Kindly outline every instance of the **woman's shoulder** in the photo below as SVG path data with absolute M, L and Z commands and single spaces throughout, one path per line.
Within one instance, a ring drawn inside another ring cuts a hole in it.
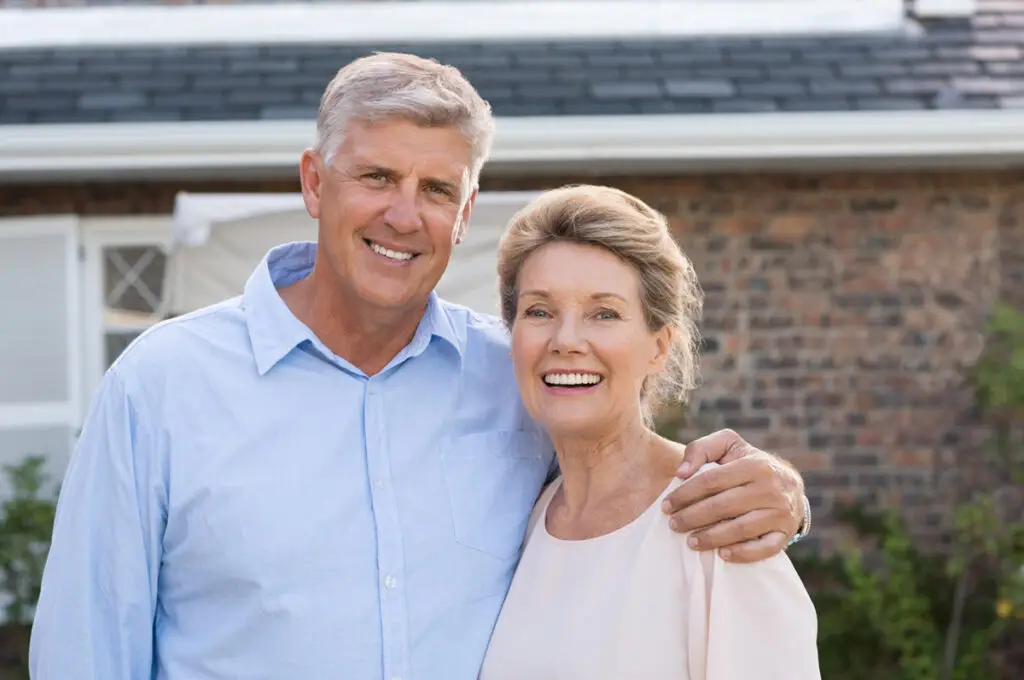
M 531 512 L 527 528 L 527 535 L 532 533 L 538 521 L 543 519 L 546 513 L 546 510 L 553 496 L 562 480 L 562 476 L 558 475 L 555 479 L 548 483 L 543 489 Z
M 710 470 L 721 466 L 717 463 L 710 462 L 701 466 L 693 475 L 686 479 L 676 476 L 672 478 L 657 499 L 655 504 L 659 511 L 651 514 L 651 520 L 665 530 L 673 542 L 679 542 L 685 547 L 687 539 L 692 532 L 681 533 L 669 528 L 669 516 L 660 509 L 664 500 L 678 488 L 690 482 Z

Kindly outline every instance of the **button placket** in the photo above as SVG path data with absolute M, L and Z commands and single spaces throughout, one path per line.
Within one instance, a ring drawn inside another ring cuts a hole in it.
M 405 599 L 401 581 L 403 565 L 401 529 L 390 476 L 389 442 L 386 430 L 385 404 L 382 386 L 371 381 L 367 384 L 366 399 L 367 472 L 371 480 L 371 500 L 376 523 L 378 562 L 380 573 L 380 601 L 383 629 L 383 646 L 385 673 L 396 677 L 406 671 L 408 660 Z

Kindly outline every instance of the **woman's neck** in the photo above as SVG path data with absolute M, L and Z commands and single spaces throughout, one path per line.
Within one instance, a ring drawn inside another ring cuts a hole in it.
M 628 427 L 617 429 L 611 434 L 602 437 L 586 438 L 570 435 L 552 437 L 562 476 L 563 510 L 570 516 L 578 516 L 609 499 L 620 497 L 624 490 L 648 486 L 655 477 L 662 478 L 665 466 L 657 464 L 658 436 L 639 420 Z

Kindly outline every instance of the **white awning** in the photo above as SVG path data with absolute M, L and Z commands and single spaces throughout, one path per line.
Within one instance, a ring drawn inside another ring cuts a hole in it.
M 273 214 L 306 212 L 301 193 L 274 193 L 224 194 L 179 192 L 176 196 L 173 215 L 174 241 L 191 247 L 203 245 L 209 241 L 212 225 L 234 222 L 264 215 Z
M 172 255 L 171 311 L 179 315 L 240 294 L 247 279 L 269 249 L 282 243 L 317 240 L 317 222 L 308 216 L 300 193 L 253 194 L 181 193 L 176 198 L 173 219 L 175 245 Z M 535 192 L 487 192 L 479 194 L 465 239 L 454 249 L 450 264 L 438 287 L 438 293 L 446 299 L 486 313 L 498 313 L 496 255 L 498 242 L 511 216 L 535 196 Z
M 698 37 L 891 34 L 902 29 L 906 22 L 903 0 L 459 0 L 420 0 L 414 3 L 377 2 L 192 4 L 169 6 L 129 3 L 112 6 L 63 7 L 56 11 L 5 9 L 0 15 L 0 49 L 85 48 L 89 47 L 306 44 L 362 44 L 491 42 L 505 40 L 532 41 L 690 39 Z

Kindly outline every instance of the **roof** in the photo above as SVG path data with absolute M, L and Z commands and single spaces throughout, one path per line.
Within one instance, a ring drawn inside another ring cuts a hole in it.
M 964 20 L 919 20 L 901 34 L 805 38 L 543 42 L 467 44 L 299 45 L 18 50 L 0 51 L 0 125 L 143 121 L 312 120 L 324 86 L 340 66 L 373 50 L 399 50 L 432 57 L 459 67 L 492 104 L 496 117 L 738 113 L 883 110 L 1024 109 L 1024 1 L 979 0 L 976 15 Z

